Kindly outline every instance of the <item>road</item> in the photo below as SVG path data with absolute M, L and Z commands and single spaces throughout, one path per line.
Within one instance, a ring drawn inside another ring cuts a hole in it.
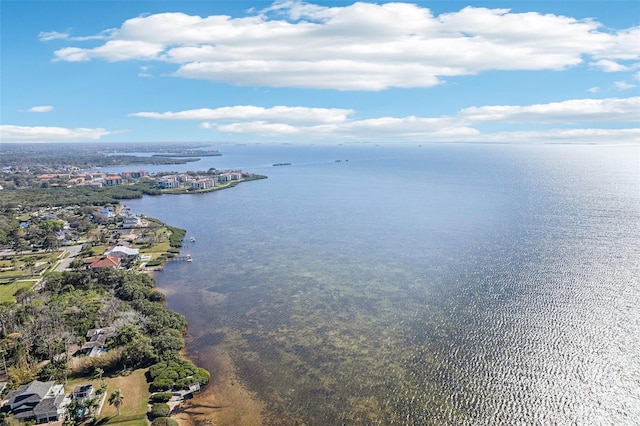
M 83 246 L 81 245 L 75 245 L 73 246 L 65 247 L 65 251 L 69 252 L 69 256 L 59 261 L 55 268 L 56 271 L 61 272 L 68 268 L 70 263 L 72 262 L 81 250 Z

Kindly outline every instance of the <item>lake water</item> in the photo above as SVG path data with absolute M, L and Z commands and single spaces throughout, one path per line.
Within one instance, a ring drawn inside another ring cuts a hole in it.
M 162 170 L 240 169 L 268 175 L 268 179 L 243 183 L 229 190 L 197 195 L 149 197 L 125 202 L 135 212 L 155 217 L 184 229 L 197 240 L 183 248 L 195 261 L 171 264 L 155 276 L 160 287 L 168 292 L 168 307 L 185 314 L 189 323 L 188 352 L 206 367 L 209 351 L 222 348 L 233 356 L 241 380 L 267 404 L 266 424 L 355 425 L 497 425 L 535 424 L 640 425 L 640 146 L 498 145 L 444 144 L 384 145 L 363 144 L 328 146 L 264 145 L 217 146 L 223 155 L 184 165 L 157 167 Z M 291 166 L 272 167 L 289 161 Z

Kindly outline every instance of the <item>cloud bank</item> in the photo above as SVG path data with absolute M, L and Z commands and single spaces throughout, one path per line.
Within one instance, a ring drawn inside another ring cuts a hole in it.
M 640 129 L 620 129 L 592 128 L 596 123 L 603 127 L 616 123 L 637 123 L 640 119 L 640 97 L 629 98 L 579 99 L 551 103 L 522 106 L 509 105 L 473 107 L 462 109 L 455 116 L 431 117 L 382 117 L 363 119 L 353 119 L 354 110 L 278 106 L 270 108 L 251 106 L 239 106 L 210 109 L 205 108 L 173 112 L 140 112 L 129 116 L 162 120 L 200 120 L 200 128 L 231 134 L 270 137 L 292 137 L 314 139 L 391 140 L 416 139 L 446 141 L 498 141 L 503 142 L 571 140 L 588 142 L 599 137 L 606 141 L 627 143 L 639 140 Z M 525 123 L 529 125 L 552 125 L 585 124 L 591 127 L 584 129 L 550 129 L 514 132 L 484 133 L 474 126 L 496 122 L 505 123 Z
M 637 42 L 640 37 L 640 26 L 611 32 L 596 21 L 535 12 L 514 13 L 509 10 L 468 7 L 456 12 L 434 15 L 430 9 L 407 3 L 357 3 L 341 7 L 326 7 L 298 1 L 281 1 L 249 16 L 235 18 L 225 15 L 197 16 L 180 13 L 160 13 L 128 19 L 119 27 L 93 36 L 72 38 L 68 33 L 41 33 L 40 39 L 69 41 L 106 38 L 104 43 L 91 48 L 68 46 L 55 51 L 55 60 L 72 62 L 99 59 L 110 61 L 158 61 L 174 64 L 176 76 L 217 81 L 240 85 L 374 91 L 395 87 L 406 88 L 435 86 L 448 77 L 475 74 L 490 70 L 561 70 L 586 63 L 607 73 L 635 69 L 640 58 Z
M 0 140 L 6 142 L 57 142 L 80 141 L 97 140 L 104 136 L 115 133 L 102 128 L 73 128 L 55 127 L 33 126 L 0 125 Z

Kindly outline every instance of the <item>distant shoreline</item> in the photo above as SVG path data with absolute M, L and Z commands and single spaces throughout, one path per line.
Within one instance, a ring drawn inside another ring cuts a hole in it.
M 188 187 L 183 187 L 166 189 L 162 189 L 160 195 L 175 195 L 194 194 L 198 194 L 211 192 L 225 189 L 233 187 L 240 183 L 245 182 L 256 180 L 265 179 L 269 177 L 265 175 L 259 175 L 255 174 L 251 176 L 237 180 L 230 181 L 225 184 L 213 186 L 208 188 L 199 189 L 195 189 Z

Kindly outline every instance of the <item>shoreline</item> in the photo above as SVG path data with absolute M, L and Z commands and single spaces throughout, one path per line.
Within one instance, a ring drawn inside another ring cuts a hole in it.
M 229 425 L 258 426 L 263 425 L 265 404 L 258 396 L 245 387 L 237 375 L 234 361 L 228 351 L 223 348 L 212 346 L 200 349 L 195 353 L 191 353 L 188 349 L 190 337 L 188 330 L 189 325 L 187 321 L 187 327 L 183 336 L 184 348 L 179 352 L 182 358 L 193 363 L 197 367 L 206 369 L 210 375 L 209 382 L 191 398 L 180 401 L 170 412 L 169 417 L 177 421 L 180 426 L 199 426 L 203 424 L 211 424 L 219 426 Z M 177 293 L 158 288 L 156 278 L 157 270 L 144 270 L 154 281 L 155 288 L 164 294 L 165 300 L 176 296 Z M 162 263 L 162 267 L 169 262 L 168 258 Z
M 203 424 L 212 424 L 220 426 L 228 425 L 259 426 L 263 424 L 263 413 L 265 405 L 259 398 L 245 387 L 239 380 L 235 372 L 235 366 L 231 357 L 227 351 L 212 346 L 207 349 L 207 362 L 202 362 L 198 356 L 191 357 L 185 352 L 184 357 L 197 365 L 208 370 L 211 375 L 209 382 L 202 391 L 196 394 L 190 399 L 183 401 L 172 411 L 170 416 L 181 426 L 195 426 Z
M 207 193 L 234 187 L 235 186 L 243 182 L 247 182 L 257 180 L 266 179 L 269 177 L 265 175 L 260 175 L 254 174 L 253 176 L 227 182 L 226 184 L 213 186 L 208 188 L 198 189 L 194 189 L 186 187 L 173 188 L 169 189 L 163 189 L 159 195 L 181 195 L 198 194 Z

